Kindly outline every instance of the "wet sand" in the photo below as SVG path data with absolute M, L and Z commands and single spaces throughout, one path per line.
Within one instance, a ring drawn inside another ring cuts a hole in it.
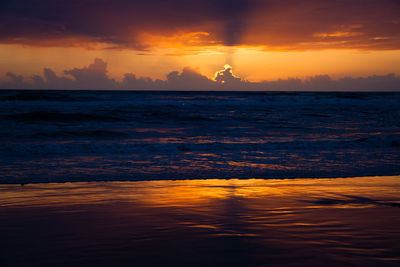
M 175 181 L 110 182 L 10 185 L 0 185 L 0 266 L 22 265 L 29 266 L 81 266 L 96 265 L 100 266 L 181 265 L 237 265 L 241 266 L 278 265 L 303 266 L 307 265 L 394 266 L 400 264 L 400 176 L 375 177 L 324 179 L 262 180 L 197 180 Z

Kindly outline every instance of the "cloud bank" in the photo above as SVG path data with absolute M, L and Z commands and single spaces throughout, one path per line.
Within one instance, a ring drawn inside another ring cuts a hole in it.
M 389 49 L 400 49 L 400 1 L 396 0 L 288 0 L 284 1 L 270 0 L 199 0 L 195 1 L 181 0 L 59 0 L 2 0 L 0 4 L 0 43 L 6 43 L 45 46 L 89 46 L 100 43 L 109 48 L 145 50 L 158 45 L 157 38 L 148 39 L 149 35 L 162 37 L 183 36 L 181 41 L 187 46 L 218 45 L 232 46 L 237 45 L 255 45 L 264 46 L 268 49 L 298 49 L 296 50 L 335 48 L 384 50 Z M 208 33 L 203 35 L 189 34 L 198 32 Z
M 97 57 L 91 65 L 80 68 L 75 68 L 64 71 L 63 75 L 57 75 L 51 68 L 44 68 L 42 76 L 36 75 L 30 77 L 29 81 L 23 76 L 8 72 L 6 74 L 7 81 L 0 84 L 0 89 L 52 89 L 99 90 L 185 90 L 189 91 L 204 90 L 279 91 L 396 91 L 400 91 L 400 77 L 394 74 L 390 74 L 382 76 L 373 76 L 357 78 L 349 77 L 336 80 L 331 79 L 328 75 L 320 75 L 307 78 L 303 80 L 296 78 L 281 79 L 274 81 L 252 82 L 244 80 L 234 75 L 231 67 L 227 65 L 224 70 L 217 72 L 215 78 L 211 79 L 188 67 L 185 68 L 181 71 L 174 71 L 166 75 L 166 79 L 162 80 L 154 80 L 148 77 L 138 77 L 132 73 L 125 73 L 121 81 L 110 78 L 107 74 L 107 63 Z

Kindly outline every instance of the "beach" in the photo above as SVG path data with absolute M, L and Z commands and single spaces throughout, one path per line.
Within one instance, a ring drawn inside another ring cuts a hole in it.
M 273 179 L 225 180 L 221 179 L 120 182 L 91 182 L 0 185 L 0 235 L 2 239 L 0 263 L 4 266 L 22 265 L 37 266 L 77 266 L 98 265 L 102 266 L 151 265 L 240 265 L 245 266 L 278 265 L 303 266 L 309 265 L 394 266 L 400 264 L 400 176 L 381 176 L 373 177 L 324 179 Z

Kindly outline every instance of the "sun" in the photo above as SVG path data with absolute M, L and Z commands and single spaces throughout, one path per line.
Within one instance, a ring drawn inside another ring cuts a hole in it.
M 232 69 L 232 66 L 228 65 L 230 64 L 225 64 L 224 66 L 225 70 Z
M 230 64 L 225 64 L 224 66 L 224 70 L 217 71 L 214 76 L 214 81 L 215 81 L 222 84 L 236 82 L 241 81 L 241 78 L 237 76 L 233 73 L 232 66 L 228 65 Z

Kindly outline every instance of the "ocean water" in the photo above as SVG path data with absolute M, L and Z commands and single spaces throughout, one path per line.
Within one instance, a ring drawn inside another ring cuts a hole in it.
M 213 178 L 300 178 L 351 177 L 400 174 L 400 93 L 394 93 L 237 92 L 153 92 L 123 91 L 33 91 L 3 90 L 0 95 L 0 183 L 56 182 L 73 181 L 118 180 L 208 179 Z

